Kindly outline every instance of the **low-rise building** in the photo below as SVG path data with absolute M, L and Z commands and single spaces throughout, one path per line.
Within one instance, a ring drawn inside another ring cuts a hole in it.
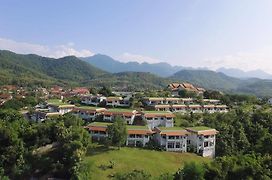
M 107 97 L 106 100 L 106 106 L 119 107 L 129 107 L 130 105 L 130 104 L 129 100 L 124 99 L 121 97 Z
M 173 121 L 175 116 L 174 114 L 170 112 L 152 111 L 143 111 L 141 112 L 142 116 L 142 119 L 147 122 L 148 127 L 152 129 L 155 127 L 161 126 L 166 127 L 173 127 Z
M 37 111 L 33 112 L 30 116 L 30 120 L 34 122 L 43 122 L 48 119 L 55 117 L 55 118 L 58 117 L 62 116 L 62 114 L 58 112 L 54 112 L 42 111 Z
M 127 138 L 126 145 L 128 146 L 132 146 L 143 147 L 149 142 L 152 137 L 153 133 L 147 126 L 135 126 L 129 125 L 131 126 L 127 126 Z
M 107 122 L 113 122 L 114 118 L 116 118 L 118 116 L 122 117 L 126 122 L 128 124 L 133 124 L 134 120 L 135 117 L 137 112 L 136 110 L 128 109 L 123 109 L 115 108 L 113 109 L 109 109 L 105 111 L 104 110 L 103 116 L 103 120 Z
M 165 104 L 164 103 L 165 98 L 157 97 L 147 97 L 143 99 L 143 103 L 147 106 L 153 106 L 161 104 Z
M 154 107 L 156 111 L 170 111 L 170 108 L 171 106 L 167 104 L 162 104 L 158 105 L 155 105 Z
M 91 136 L 92 139 L 98 141 L 104 140 L 104 139 L 108 137 L 108 133 L 107 130 L 108 126 L 112 124 L 113 123 L 98 122 L 94 122 L 85 127 L 89 132 Z
M 225 113 L 228 112 L 227 106 L 225 105 L 215 105 L 215 112 Z
M 191 149 L 195 152 L 199 154 L 204 157 L 210 157 L 214 158 L 215 156 L 215 148 L 216 138 L 215 138 L 218 131 L 214 129 L 202 126 L 198 126 L 200 127 L 194 127 L 186 128 L 187 131 L 191 133 L 190 134 L 188 137 L 187 145 L 189 149 Z
M 73 114 L 83 119 L 84 120 L 91 121 L 95 120 L 96 117 L 103 114 L 106 110 L 105 108 L 101 108 L 86 106 L 83 106 L 79 107 L 75 107 L 72 111 Z
M 178 127 L 155 127 L 154 130 L 156 133 L 154 136 L 154 137 L 156 141 L 159 145 L 160 146 L 167 151 L 176 151 L 187 152 L 187 137 L 189 133 L 185 129 Z
M 62 114 L 65 114 L 70 112 L 74 109 L 75 105 L 64 103 L 60 100 L 58 99 L 52 99 L 47 101 L 48 105 L 49 112 L 58 112 Z
M 211 104 L 207 105 L 204 105 L 202 106 L 203 110 L 203 112 L 212 113 L 216 112 L 215 111 L 215 105 Z
M 214 99 L 203 99 L 202 102 L 208 104 L 215 104 L 213 105 L 217 104 L 220 104 L 220 100 Z
M 175 104 L 171 106 L 171 111 L 174 112 L 186 113 L 188 109 L 187 105 L 183 104 Z
M 104 101 L 106 101 L 106 97 L 104 96 L 99 96 L 101 95 L 95 96 L 91 95 L 89 96 L 85 96 L 81 98 L 81 103 L 83 104 L 96 106 L 103 102 Z
M 188 108 L 189 112 L 196 113 L 202 113 L 202 106 L 197 104 L 190 104 L 192 105 L 188 105 Z
M 175 104 L 179 104 L 183 103 L 181 98 L 165 98 L 164 100 L 164 104 L 171 104 L 169 105 Z

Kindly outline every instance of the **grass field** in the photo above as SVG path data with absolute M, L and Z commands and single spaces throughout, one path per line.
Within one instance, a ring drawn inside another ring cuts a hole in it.
M 135 169 L 139 170 L 143 170 L 150 173 L 153 176 L 158 176 L 161 174 L 169 172 L 170 173 L 174 173 L 186 162 L 194 161 L 199 162 L 209 162 L 211 159 L 201 157 L 191 153 L 180 153 L 159 151 L 151 150 L 147 150 L 135 148 L 124 147 L 119 150 L 117 149 L 109 149 L 105 147 L 101 146 L 97 146 L 91 151 L 84 161 L 93 165 L 91 170 L 93 179 L 109 179 L 110 175 L 113 175 L 118 172 L 126 172 L 131 171 Z M 110 165 L 110 161 L 114 161 L 114 166 L 112 169 L 106 167 Z

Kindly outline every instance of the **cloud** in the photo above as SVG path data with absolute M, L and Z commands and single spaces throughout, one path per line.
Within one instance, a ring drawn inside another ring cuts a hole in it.
M 202 66 L 204 66 L 214 70 L 221 67 L 230 68 L 237 68 L 248 71 L 253 70 L 260 69 L 267 72 L 272 73 L 272 46 L 262 48 L 249 52 L 238 52 L 232 55 L 224 55 L 226 56 L 207 58 L 203 60 Z
M 129 53 L 125 52 L 127 53 L 124 53 L 120 56 L 116 59 L 118 59 L 124 62 L 135 61 L 139 62 L 140 63 L 146 62 L 151 63 L 155 63 L 162 62 L 158 59 L 147 56 L 137 54 L 133 54 Z
M 38 44 L 34 44 L 25 42 L 18 42 L 10 39 L 0 38 L 0 49 L 13 51 L 14 52 L 24 54 L 37 54 L 43 56 L 58 58 L 71 55 L 82 57 L 92 56 L 95 54 L 91 51 L 86 49 L 79 50 L 77 50 L 72 46 L 74 46 L 74 42 L 70 42 L 64 45 L 51 46 L 47 46 Z

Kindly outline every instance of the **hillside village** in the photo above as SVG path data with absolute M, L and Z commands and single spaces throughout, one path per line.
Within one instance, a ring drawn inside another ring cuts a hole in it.
M 121 117 L 127 125 L 127 132 L 128 134 L 125 146 L 132 146 L 143 147 L 149 142 L 153 141 L 162 149 L 167 151 L 194 152 L 205 157 L 215 157 L 215 149 L 216 135 L 218 131 L 212 128 L 204 127 L 195 127 L 183 128 L 174 126 L 175 118 L 178 113 L 184 114 L 199 113 L 223 113 L 228 112 L 228 107 L 216 99 L 182 98 L 178 95 L 179 90 L 185 90 L 189 92 L 193 92 L 201 96 L 205 90 L 202 88 L 195 88 L 192 84 L 186 83 L 179 84 L 177 83 L 171 83 L 167 87 L 171 93 L 171 97 L 141 97 L 136 100 L 140 102 L 141 106 L 134 108 L 132 106 L 132 100 L 137 92 L 113 92 L 112 96 L 105 96 L 101 94 L 91 94 L 88 88 L 82 87 L 74 88 L 69 90 L 65 90 L 61 87 L 55 86 L 49 89 L 41 88 L 34 90 L 43 95 L 44 102 L 36 105 L 32 111 L 26 113 L 26 117 L 33 122 L 42 122 L 50 120 L 50 118 L 58 117 L 63 115 L 69 113 L 81 118 L 85 121 L 85 128 L 90 134 L 93 140 L 101 142 L 107 138 L 107 128 L 117 117 Z M 2 95 L 2 104 L 12 98 L 11 92 L 15 92 L 17 96 L 27 95 L 23 89 L 19 90 L 12 86 L 3 86 L 2 91 L 7 93 Z M 65 100 L 72 97 L 77 98 L 81 101 L 76 104 L 71 101 Z
M 41 127 L 42 132 L 51 133 L 62 126 L 62 122 L 67 123 L 77 123 L 77 119 L 83 122 L 78 124 L 80 129 L 88 135 L 85 137 L 92 141 L 91 147 L 82 144 L 82 147 L 87 154 L 87 149 L 91 149 L 96 155 L 92 155 L 88 154 L 82 162 L 85 162 L 91 159 L 97 163 L 95 166 L 97 173 L 97 177 L 103 176 L 115 176 L 115 174 L 104 173 L 104 168 L 111 169 L 110 172 L 121 172 L 116 169 L 114 164 L 117 160 L 118 165 L 124 165 L 124 160 L 120 160 L 123 154 L 116 154 L 116 160 L 111 157 L 114 152 L 111 148 L 118 147 L 122 147 L 122 153 L 136 153 L 138 157 L 143 151 L 149 155 L 142 157 L 142 161 L 154 154 L 165 152 L 158 156 L 170 158 L 173 154 L 182 160 L 179 161 L 210 161 L 228 153 L 232 142 L 236 147 L 240 147 L 243 141 L 242 148 L 247 147 L 246 142 L 243 138 L 243 133 L 237 133 L 236 128 L 240 126 L 241 107 L 245 112 L 241 114 L 248 115 L 253 118 L 256 118 L 252 112 L 257 114 L 259 110 L 269 113 L 271 109 L 268 101 L 249 96 L 239 95 L 225 95 L 221 92 L 208 90 L 198 87 L 186 82 L 187 83 L 172 83 L 160 90 L 132 91 L 125 91 L 103 87 L 92 88 L 88 87 L 64 87 L 58 86 L 30 88 L 7 85 L 0 87 L 1 108 L 3 108 L 2 116 L 5 109 L 14 108 L 33 126 Z M 42 152 L 49 148 L 49 152 L 57 150 L 62 142 L 54 139 L 49 140 L 37 131 L 36 140 L 42 142 L 38 149 L 33 145 L 33 152 Z M 112 128 L 116 123 L 121 121 L 125 128 L 125 138 L 120 145 L 112 144 Z M 103 155 L 108 161 L 101 164 L 97 156 L 101 158 L 98 154 Z M 79 137 L 79 129 L 73 133 L 78 134 L 73 137 Z M 52 125 L 52 130 L 48 131 L 45 127 L 50 127 Z M 33 167 L 34 171 L 44 168 Z M 104 153 L 103 147 L 111 154 Z M 224 125 L 230 123 L 233 128 L 227 128 L 231 125 L 226 126 Z M 133 159 L 133 155 L 128 155 L 127 158 Z M 162 173 L 156 173 L 152 171 L 153 174 L 159 175 Z M 142 164 L 137 161 L 136 166 Z M 56 123 L 60 127 L 54 127 Z M 241 140 L 233 140 L 234 137 Z M 168 163 L 174 163 L 173 159 Z M 73 127 L 68 126 L 66 130 Z M 149 171 L 149 167 L 144 169 Z M 40 175 L 35 173 L 35 177 Z M 189 159 L 185 158 L 190 155 Z M 266 146 L 265 142 L 262 146 Z M 65 142 L 73 143 L 69 141 Z

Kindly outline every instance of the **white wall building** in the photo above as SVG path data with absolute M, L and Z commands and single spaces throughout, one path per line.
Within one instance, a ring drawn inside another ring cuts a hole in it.
M 152 131 L 146 126 L 127 126 L 127 132 L 128 134 L 126 144 L 128 146 L 132 146 L 143 147 L 149 142 L 152 137 L 153 131 Z
M 88 107 L 75 107 L 72 112 L 75 115 L 83 119 L 84 120 L 95 120 L 96 117 L 100 115 L 105 111 L 107 110 L 104 108 Z
M 189 133 L 184 129 L 177 127 L 155 127 L 154 130 L 156 133 L 154 136 L 155 139 L 158 144 L 167 151 L 176 151 L 187 152 L 187 137 Z
M 118 116 L 122 117 L 126 122 L 128 124 L 133 124 L 137 111 L 135 110 L 123 109 L 119 109 L 115 108 L 117 109 L 109 109 L 103 112 L 103 120 L 107 122 L 113 122 L 114 118 Z
M 173 121 L 175 116 L 174 114 L 170 112 L 152 111 L 143 111 L 142 114 L 142 119 L 147 122 L 148 127 L 152 129 L 155 127 L 161 126 L 166 127 L 173 127 Z
M 216 135 L 218 132 L 217 130 L 206 127 L 193 127 L 189 128 L 186 128 L 187 131 L 191 133 L 190 134 L 188 137 L 187 145 L 188 147 L 193 149 L 193 151 L 199 154 L 204 157 L 210 157 L 214 158 L 215 157 L 215 153 Z

